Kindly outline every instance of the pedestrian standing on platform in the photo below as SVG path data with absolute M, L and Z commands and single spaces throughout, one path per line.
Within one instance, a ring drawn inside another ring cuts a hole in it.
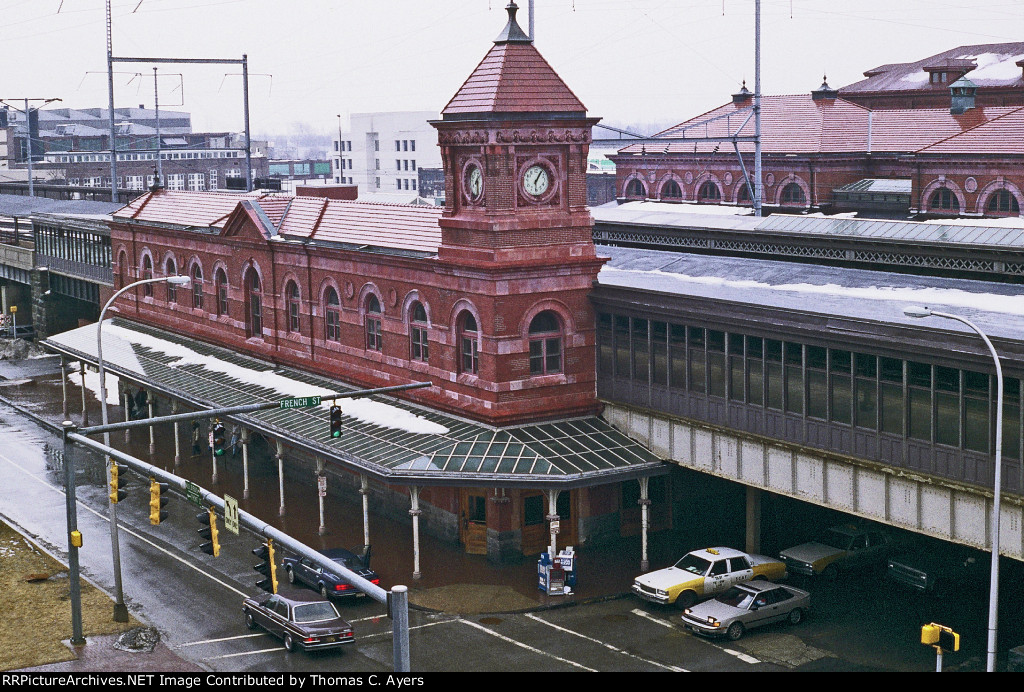
M 202 452 L 201 443 L 202 438 L 201 423 L 197 420 L 192 421 L 192 458 L 199 457 Z
M 140 419 L 147 417 L 147 412 L 148 396 L 144 388 L 140 387 L 135 396 L 135 403 L 136 417 Z
M 236 424 L 232 427 L 230 439 L 230 444 L 232 457 L 236 457 L 238 449 L 238 444 L 240 440 L 240 426 Z

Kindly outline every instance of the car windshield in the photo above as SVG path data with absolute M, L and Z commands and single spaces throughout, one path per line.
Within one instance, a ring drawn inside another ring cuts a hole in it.
M 736 608 L 747 609 L 754 598 L 754 594 L 749 591 L 735 587 L 732 587 L 715 599 L 722 603 Z
M 293 608 L 294 620 L 297 623 L 310 623 L 339 618 L 340 616 L 332 603 L 326 602 L 314 602 L 310 603 L 297 605 Z
M 818 542 L 831 547 L 842 550 L 847 550 L 850 545 L 852 536 L 835 530 L 829 530 L 819 537 Z
M 711 564 L 709 560 L 690 554 L 682 558 L 676 563 L 675 567 L 698 575 L 702 575 L 706 574 Z
M 349 557 L 335 557 L 331 559 L 335 562 L 351 570 L 356 570 L 363 569 L 364 566 L 361 560 L 355 556 Z

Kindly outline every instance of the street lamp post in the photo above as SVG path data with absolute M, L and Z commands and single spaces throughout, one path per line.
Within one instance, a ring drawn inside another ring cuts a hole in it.
M 170 276 L 166 277 L 140 280 L 125 286 L 113 294 L 101 310 L 97 326 L 97 364 L 100 383 L 100 393 L 102 420 L 104 427 L 109 423 L 108 415 L 107 392 L 105 382 L 105 371 L 102 350 L 102 328 L 106 311 L 120 295 L 129 290 L 145 284 L 160 283 L 186 287 L 192 282 L 188 276 Z M 111 499 L 109 503 L 109 515 L 115 588 L 114 621 L 121 622 L 128 622 L 128 611 L 124 602 L 121 573 L 117 524 L 116 502 Z M 106 478 L 108 487 L 111 481 L 110 472 L 111 458 L 106 457 Z M 110 432 L 104 432 L 104 445 L 110 447 Z
M 976 325 L 968 319 L 953 314 L 934 311 L 927 307 L 909 306 L 904 309 L 904 314 L 910 317 L 921 318 L 932 316 L 951 319 L 965 324 L 980 336 L 990 352 L 994 361 L 997 381 L 997 393 L 996 414 L 993 501 L 991 516 L 991 557 L 987 652 L 987 672 L 995 672 L 998 613 L 998 596 L 1000 532 L 1001 482 L 1001 465 L 1003 414 L 1003 379 L 1001 366 L 997 352 L 987 335 Z

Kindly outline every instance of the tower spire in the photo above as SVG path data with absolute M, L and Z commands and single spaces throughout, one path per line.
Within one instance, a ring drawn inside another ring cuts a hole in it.
M 532 43 L 532 39 L 518 24 L 516 18 L 516 14 L 519 8 L 513 0 L 511 0 L 506 7 L 509 17 L 507 25 L 495 40 L 494 44 L 517 43 Z

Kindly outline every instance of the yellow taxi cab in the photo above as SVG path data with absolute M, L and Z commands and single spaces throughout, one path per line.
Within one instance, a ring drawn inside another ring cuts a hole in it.
M 775 581 L 787 578 L 786 565 L 780 560 L 763 555 L 749 554 L 727 547 L 713 547 L 693 551 L 684 556 L 673 566 L 641 575 L 635 579 L 632 589 L 640 598 L 659 604 L 674 604 L 682 608 L 688 608 L 698 600 L 723 592 L 736 583 L 760 579 Z

